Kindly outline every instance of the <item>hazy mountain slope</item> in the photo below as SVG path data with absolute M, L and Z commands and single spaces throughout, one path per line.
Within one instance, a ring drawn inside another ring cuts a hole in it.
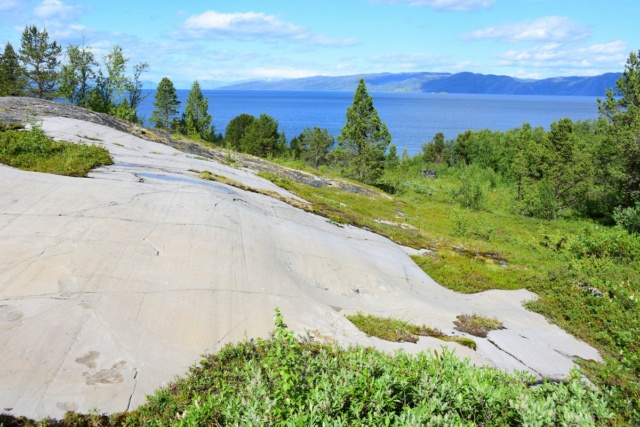
M 390 73 L 368 74 L 331 77 L 327 76 L 318 76 L 267 82 L 263 81 L 246 82 L 222 87 L 218 89 L 233 90 L 274 90 L 329 91 L 354 91 L 360 78 L 365 78 L 369 92 L 392 92 L 396 91 L 419 92 L 422 84 L 431 80 L 450 76 L 450 73 L 423 73 Z
M 360 77 L 365 78 L 369 92 L 436 92 L 479 94 L 549 95 L 594 96 L 602 96 L 607 88 L 615 87 L 615 82 L 620 75 L 619 73 L 607 73 L 599 76 L 581 77 L 577 76 L 548 78 L 540 80 L 526 79 L 518 79 L 510 76 L 488 75 L 465 72 L 455 74 L 419 72 L 420 73 L 381 73 L 331 77 L 321 76 L 275 81 L 254 81 L 225 86 L 218 88 L 224 90 L 278 90 L 301 91 L 354 91 Z
M 506 76 L 486 75 L 470 73 L 459 73 L 448 77 L 423 83 L 420 88 L 424 92 L 437 92 L 483 94 L 545 95 L 599 96 L 603 96 L 607 88 L 615 87 L 615 83 L 620 75 L 619 73 L 611 73 L 590 77 L 579 77 L 575 76 L 550 78 L 541 80 L 524 80 Z

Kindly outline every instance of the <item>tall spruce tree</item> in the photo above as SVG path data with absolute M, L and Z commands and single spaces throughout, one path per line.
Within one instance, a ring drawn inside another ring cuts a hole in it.
M 23 32 L 21 40 L 21 46 L 19 52 L 28 82 L 28 86 L 30 93 L 39 98 L 52 99 L 56 96 L 56 91 L 58 80 L 58 73 L 59 59 L 61 52 L 61 47 L 55 41 L 50 42 L 46 29 L 39 31 L 36 26 L 27 26 Z
M 360 79 L 358 86 L 355 92 L 352 105 L 347 109 L 346 122 L 342 129 L 338 139 L 343 165 L 347 176 L 363 182 L 373 184 L 379 178 L 383 171 L 385 152 L 391 141 L 391 136 L 385 124 L 380 120 L 377 111 L 374 107 L 372 98 L 367 92 L 364 79 Z
M 0 57 L 0 96 L 18 96 L 23 95 L 26 89 L 26 84 L 24 72 L 21 66 L 19 58 L 11 44 L 7 43 L 1 56 Z
M 177 97 L 176 90 L 171 80 L 167 77 L 163 77 L 157 87 L 154 104 L 155 109 L 152 113 L 151 122 L 155 127 L 168 130 L 172 128 L 175 118 L 178 113 L 178 109 L 180 102 Z
M 187 134 L 201 137 L 202 139 L 209 140 L 213 137 L 214 132 L 211 126 L 212 116 L 208 114 L 208 101 L 203 95 L 197 79 L 193 84 L 186 101 L 185 108 L 182 119 L 183 131 Z

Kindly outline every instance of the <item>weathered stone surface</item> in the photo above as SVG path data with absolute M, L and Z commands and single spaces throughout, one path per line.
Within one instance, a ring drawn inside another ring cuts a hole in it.
M 269 197 L 197 178 L 196 171 L 207 170 L 233 179 L 251 187 L 277 191 L 285 197 L 293 196 L 245 169 L 234 168 L 212 160 L 198 158 L 109 127 L 68 118 L 44 117 L 43 129 L 54 138 L 100 144 L 110 150 L 116 164 L 93 171 L 88 178 L 73 178 L 20 171 L 0 164 L 0 402 L 1 408 L 13 408 L 10 413 L 40 418 L 61 416 L 66 410 L 120 412 L 143 403 L 147 394 L 182 373 L 204 353 L 215 351 L 226 343 L 258 336 L 266 337 L 273 328 L 273 307 L 280 306 L 289 326 L 301 333 L 308 329 L 321 338 L 344 344 L 371 345 L 390 352 L 402 348 L 412 352 L 448 345 L 473 362 L 509 370 L 522 366 L 555 379 L 569 372 L 572 356 L 599 359 L 596 351 L 522 307 L 522 301 L 535 297 L 528 291 L 492 291 L 465 296 L 442 288 L 420 270 L 401 247 L 374 233 L 348 226 L 342 227 Z M 475 312 L 500 318 L 508 329 L 491 333 L 477 352 L 455 344 L 424 337 L 416 344 L 393 344 L 364 336 L 343 315 L 358 310 L 385 316 L 391 315 L 453 333 L 453 322 L 458 314 Z

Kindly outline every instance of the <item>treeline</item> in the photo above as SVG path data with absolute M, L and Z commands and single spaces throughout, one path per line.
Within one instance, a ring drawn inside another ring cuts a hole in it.
M 594 121 L 573 121 L 567 117 L 552 123 L 549 131 L 524 124 L 519 128 L 503 132 L 486 130 L 459 134 L 456 139 L 446 141 L 441 133 L 437 134 L 430 143 L 424 145 L 418 159 L 411 160 L 430 164 L 465 169 L 463 184 L 468 186 L 465 192 L 478 195 L 467 199 L 469 207 L 480 207 L 474 202 L 482 198 L 483 186 L 495 185 L 495 177 L 513 190 L 514 209 L 520 214 L 548 219 L 574 215 L 615 221 L 629 231 L 640 233 L 640 63 L 638 54 L 631 52 L 623 74 L 616 83 L 616 90 L 608 89 L 604 99 L 598 99 L 599 118 Z
M 210 125 L 211 117 L 207 112 L 207 101 L 203 97 L 197 81 L 193 85 L 186 101 L 185 111 L 179 120 L 178 115 L 180 103 L 174 85 L 168 78 L 164 76 L 157 88 L 151 122 L 156 128 L 184 133 L 192 137 L 203 139 L 236 151 L 267 158 L 287 158 L 304 161 L 316 169 L 324 165 L 333 169 L 344 176 L 375 185 L 383 174 L 387 158 L 385 154 L 391 141 L 391 136 L 385 124 L 381 121 L 373 104 L 372 97 L 367 93 L 365 81 L 361 79 L 355 93 L 352 105 L 347 109 L 346 122 L 337 139 L 324 128 L 317 127 L 309 127 L 288 142 L 284 133 L 279 131 L 277 120 L 266 114 L 261 114 L 258 118 L 248 114 L 242 114 L 232 119 L 227 125 L 224 136 L 215 134 L 215 129 Z M 196 118 L 190 122 L 191 111 L 197 111 Z M 393 145 L 391 152 L 395 152 Z
M 20 46 L 17 52 L 11 44 L 7 43 L 0 57 L 0 96 L 31 96 L 44 99 L 63 99 L 72 104 L 112 115 L 134 122 L 140 121 L 137 115 L 137 108 L 144 98 L 140 76 L 149 68 L 147 63 L 134 64 L 132 75 L 126 75 L 129 58 L 125 57 L 121 46 L 115 45 L 98 63 L 91 48 L 72 44 L 68 45 L 65 50 L 55 41 L 51 41 L 45 29 L 40 30 L 35 26 L 27 26 L 22 33 Z
M 309 127 L 289 141 L 279 129 L 277 120 L 265 113 L 257 117 L 242 113 L 228 123 L 224 135 L 217 133 L 208 110 L 208 101 L 203 95 L 198 82 L 194 81 L 182 113 L 174 85 L 169 78 L 163 78 L 158 85 L 150 122 L 155 127 L 261 157 L 300 160 L 315 168 L 327 168 L 338 174 L 394 192 L 401 191 L 425 169 L 446 168 L 462 170 L 457 200 L 466 207 L 479 209 L 489 188 L 499 183 L 512 189 L 514 210 L 523 215 L 549 219 L 575 215 L 614 221 L 640 233 L 640 61 L 637 53 L 632 52 L 614 90 L 609 90 L 598 103 L 599 120 L 574 122 L 567 118 L 552 123 L 548 131 L 526 125 L 502 133 L 488 130 L 461 133 L 455 140 L 446 140 L 441 132 L 424 146 L 420 154 L 410 158 L 406 152 L 399 156 L 386 126 L 380 119 L 363 80 L 358 84 L 351 107 L 347 108 L 345 125 L 336 137 L 323 128 Z M 46 31 L 29 26 L 24 29 L 18 53 L 9 42 L 0 56 L 0 96 L 33 96 L 46 99 L 61 98 L 75 105 L 106 113 L 134 122 L 143 122 L 136 112 L 143 99 L 141 76 L 149 67 L 146 63 L 134 64 L 131 75 L 127 75 L 129 60 L 117 44 L 97 62 L 91 48 L 69 44 L 63 55 L 61 46 L 50 40 Z
M 349 178 L 380 187 L 389 192 L 403 192 L 427 170 L 444 168 L 459 171 L 460 187 L 452 197 L 466 208 L 482 209 L 489 190 L 499 185 L 511 190 L 513 210 L 519 214 L 551 220 L 563 217 L 589 217 L 620 224 L 629 231 L 640 232 L 640 65 L 637 53 L 631 53 L 623 74 L 617 82 L 615 91 L 610 89 L 598 103 L 600 115 L 599 120 L 574 122 L 567 117 L 552 123 L 549 130 L 527 124 L 505 132 L 487 130 L 462 132 L 455 140 L 446 140 L 441 132 L 422 147 L 422 152 L 411 158 L 406 151 L 399 156 L 386 126 L 379 118 L 364 81 L 360 81 L 351 106 L 347 110 L 345 124 L 337 138 L 320 127 L 307 128 L 288 142 L 284 134 L 278 131 L 278 122 L 266 114 L 256 117 L 243 113 L 230 121 L 223 136 L 218 134 L 216 142 L 230 149 L 263 157 L 300 160 L 315 168 L 325 168 Z M 172 83 L 164 78 L 157 89 L 153 124 L 157 127 L 177 130 L 184 121 L 177 118 L 179 104 Z M 199 89 L 196 82 L 189 96 Z

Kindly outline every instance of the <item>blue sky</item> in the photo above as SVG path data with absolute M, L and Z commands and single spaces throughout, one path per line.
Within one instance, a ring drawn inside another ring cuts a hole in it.
M 178 88 L 188 88 L 193 80 L 198 79 L 205 89 L 225 83 L 261 79 L 297 78 L 318 75 L 344 75 L 368 73 L 425 71 L 454 72 L 466 71 L 529 78 L 597 74 L 622 71 L 629 52 L 640 50 L 640 32 L 637 28 L 640 5 L 638 0 L 252 0 L 143 1 L 133 0 L 0 0 L 0 44 L 11 42 L 17 50 L 22 30 L 27 24 L 47 29 L 51 38 L 65 46 L 70 43 L 90 45 L 99 59 L 115 44 L 121 45 L 132 63 L 147 62 L 150 67 L 143 79 L 156 82 L 167 75 Z

